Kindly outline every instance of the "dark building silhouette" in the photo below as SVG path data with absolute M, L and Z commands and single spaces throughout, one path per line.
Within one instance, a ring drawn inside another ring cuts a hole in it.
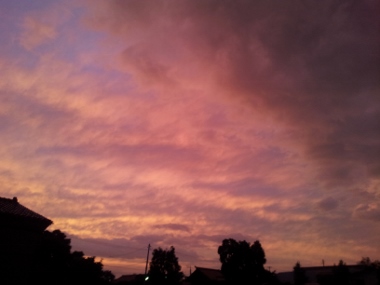
M 335 278 L 336 273 L 334 273 L 338 266 L 318 266 L 314 267 L 302 267 L 305 273 L 306 280 L 305 284 L 316 285 L 339 285 Z M 377 285 L 379 284 L 374 270 L 370 270 L 366 269 L 363 265 L 346 265 L 347 271 L 348 276 L 347 277 L 349 284 L 360 285 Z M 294 284 L 294 272 L 293 271 L 287 272 L 278 273 L 277 276 L 280 281 L 285 284 Z
M 130 275 L 123 275 L 113 281 L 112 283 L 122 285 L 140 285 L 144 283 L 145 274 L 132 274 Z
M 0 284 L 28 284 L 29 277 L 34 273 L 33 269 L 34 259 L 36 249 L 41 241 L 42 234 L 47 227 L 52 224 L 52 221 L 33 211 L 20 204 L 16 197 L 9 199 L 0 197 Z
M 194 267 L 196 268 L 194 272 L 187 278 L 186 283 L 187 284 L 208 285 L 219 285 L 226 284 L 225 279 L 221 271 L 222 270 L 206 268 L 198 267 Z

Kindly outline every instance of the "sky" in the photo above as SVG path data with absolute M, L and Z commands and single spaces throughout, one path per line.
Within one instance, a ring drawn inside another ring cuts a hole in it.
M 0 71 L 0 196 L 10 198 L 17 196 L 21 204 L 53 221 L 48 230 L 60 229 L 71 239 L 73 248 L 96 257 L 117 276 L 144 272 L 148 243 L 154 248 L 174 246 L 184 274 L 195 267 L 221 268 L 217 251 L 224 238 L 261 242 L 266 254 L 267 267 L 278 272 L 291 271 L 297 260 L 304 266 L 332 265 L 341 259 L 353 265 L 364 257 L 380 259 L 380 41 L 379 2 L 374 0 L 320 1 L 170 0 L 33 0 L 0 0 Z

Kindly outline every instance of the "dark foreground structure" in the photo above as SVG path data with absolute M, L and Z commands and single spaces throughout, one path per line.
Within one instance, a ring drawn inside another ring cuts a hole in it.
M 35 251 L 40 245 L 44 231 L 48 226 L 52 224 L 52 221 L 33 211 L 25 207 L 19 203 L 16 197 L 9 199 L 0 197 L 0 284 L 28 284 L 35 271 L 33 265 L 35 262 Z
M 145 275 L 143 274 L 132 274 L 130 275 L 123 275 L 113 281 L 114 284 L 123 285 L 139 285 L 144 284 Z
M 52 224 L 52 221 L 33 211 L 20 204 L 16 198 L 10 199 L 4 198 L 0 198 L 0 285 L 22 285 L 26 284 L 51 285 L 104 285 L 109 284 L 114 279 L 114 275 L 109 270 L 103 270 L 103 264 L 95 260 L 96 256 L 87 256 L 81 251 L 71 251 L 71 240 L 62 232 L 56 229 L 51 232 L 45 229 Z
M 187 283 L 185 284 L 190 284 L 209 285 L 222 285 L 226 284 L 226 282 L 221 270 L 207 268 L 199 267 L 194 267 L 196 268 L 194 272 L 186 279 Z
M 346 265 L 346 272 L 341 272 L 337 274 L 336 269 L 337 271 L 338 266 L 328 266 L 306 267 L 302 267 L 304 274 L 303 282 L 298 282 L 298 284 L 295 280 L 294 271 L 278 273 L 277 275 L 280 282 L 284 284 L 293 284 L 297 285 L 299 284 L 322 285 L 380 285 L 377 275 L 375 270 L 362 265 Z

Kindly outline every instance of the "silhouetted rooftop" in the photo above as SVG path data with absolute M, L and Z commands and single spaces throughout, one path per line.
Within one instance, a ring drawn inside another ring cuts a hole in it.
M 141 274 L 133 274 L 131 275 L 123 275 L 113 281 L 113 283 L 126 283 L 124 284 L 136 282 L 144 280 L 145 275 Z
M 304 271 L 305 272 L 305 276 L 308 278 L 309 282 L 316 282 L 317 278 L 317 275 L 322 275 L 333 274 L 333 270 L 337 268 L 337 265 L 329 265 L 327 266 L 317 266 L 305 267 L 301 267 Z M 290 271 L 288 272 L 283 272 L 277 273 L 277 276 L 281 282 L 288 282 L 292 284 L 294 283 L 294 271 Z M 363 271 L 364 267 L 363 265 L 345 265 L 345 267 L 349 270 L 350 274 L 354 274 Z
M 222 270 L 206 268 L 198 267 L 194 267 L 197 269 L 193 272 L 195 273 L 197 270 L 200 274 L 201 273 L 210 280 L 219 281 L 223 281 L 224 279 L 224 277 L 221 271 Z
M 0 197 L 0 215 L 3 216 L 12 217 L 18 219 L 22 219 L 36 222 L 37 223 L 45 228 L 52 224 L 52 221 L 37 213 L 27 208 L 19 203 L 16 197 L 12 199 L 4 198 Z

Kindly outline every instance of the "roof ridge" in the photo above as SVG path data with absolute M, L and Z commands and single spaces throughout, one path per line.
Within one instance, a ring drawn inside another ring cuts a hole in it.
M 0 213 L 9 214 L 16 216 L 35 219 L 41 220 L 46 222 L 47 223 L 52 224 L 53 222 L 49 219 L 40 214 L 37 213 L 33 211 L 19 203 L 17 197 L 15 197 L 12 199 L 1 197 L 0 198 Z

